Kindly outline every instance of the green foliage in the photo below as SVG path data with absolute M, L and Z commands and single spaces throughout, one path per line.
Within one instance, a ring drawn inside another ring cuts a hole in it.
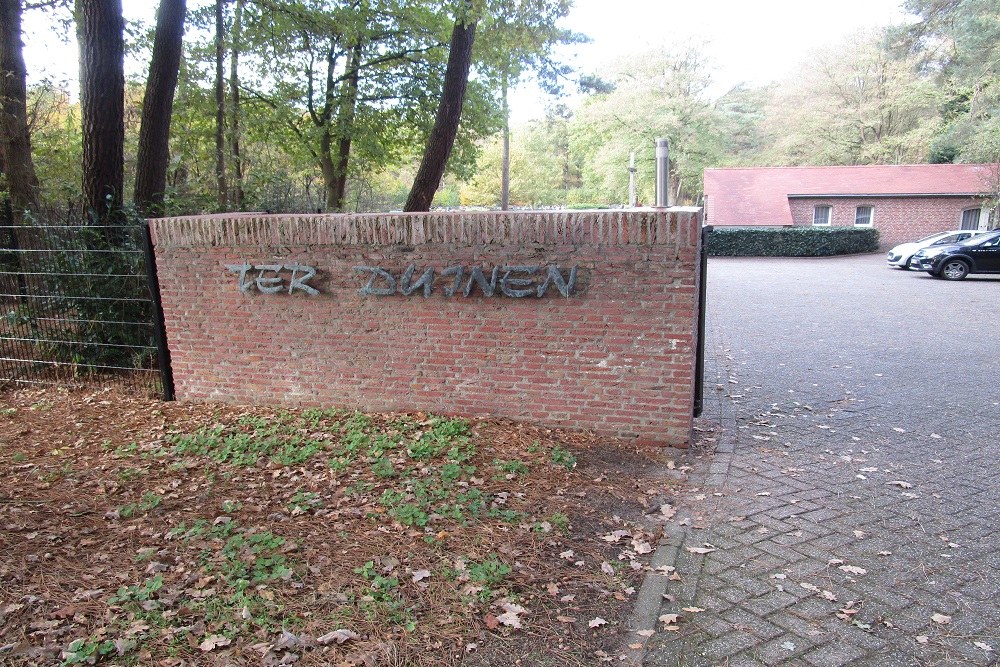
M 573 469 L 577 463 L 576 458 L 571 452 L 556 444 L 550 453 L 550 461 L 554 464 L 559 465 L 568 469 Z
M 159 506 L 162 497 L 151 491 L 146 491 L 138 502 L 126 504 L 118 509 L 118 513 L 121 518 L 130 518 L 141 513 L 145 513 Z
M 227 463 L 238 466 L 254 466 L 263 458 L 279 465 L 290 466 L 301 465 L 329 446 L 329 441 L 312 437 L 308 433 L 318 425 L 323 413 L 309 412 L 296 417 L 286 412 L 271 421 L 252 416 L 243 417 L 234 425 L 219 425 L 203 427 L 193 434 L 175 433 L 167 435 L 166 442 L 172 446 L 172 453 L 179 456 L 188 455 L 206 456 L 220 463 Z
M 494 587 L 501 585 L 512 570 L 510 566 L 505 563 L 496 555 L 492 555 L 481 561 L 469 561 L 466 565 L 466 569 L 470 580 L 474 582 L 483 584 Z
M 91 637 L 78 639 L 70 643 L 65 652 L 62 665 L 66 666 L 71 665 L 93 664 L 111 656 L 118 655 L 118 648 L 114 640 L 101 640 L 92 636 Z
M 27 228 L 18 233 L 22 243 L 47 250 L 26 255 L 19 269 L 39 276 L 33 279 L 38 293 L 45 295 L 45 299 L 32 299 L 12 313 L 18 323 L 39 340 L 37 353 L 45 359 L 78 366 L 77 371 L 97 372 L 117 368 L 149 368 L 154 358 L 152 316 L 140 232 L 143 221 L 127 212 L 121 212 L 116 221 L 117 227 L 67 226 L 56 220 L 39 220 L 32 214 L 26 215 Z
M 708 251 L 710 256 L 738 256 L 803 257 L 827 256 L 874 252 L 878 250 L 879 235 L 877 229 L 792 227 L 774 228 L 724 228 L 716 227 L 708 234 Z
M 763 125 L 766 146 L 755 161 L 760 164 L 807 165 L 897 164 L 923 162 L 928 154 L 932 138 L 939 128 L 941 95 L 938 85 L 922 73 L 918 56 L 901 53 L 894 49 L 886 30 L 859 33 L 837 44 L 815 52 L 788 81 L 774 91 L 769 100 Z

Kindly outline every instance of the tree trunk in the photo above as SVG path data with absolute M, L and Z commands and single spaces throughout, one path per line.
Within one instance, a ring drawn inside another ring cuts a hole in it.
M 82 135 L 83 196 L 87 214 L 98 224 L 114 224 L 121 210 L 124 175 L 124 48 L 122 8 L 122 0 L 76 0 L 77 29 L 80 48 L 80 92 Z
M 354 120 L 357 106 L 360 60 L 362 53 L 362 46 L 360 42 L 352 48 L 347 75 L 343 87 L 337 128 L 338 140 L 338 151 L 334 174 L 335 178 L 334 187 L 335 209 L 342 212 L 345 208 L 346 190 Z
M 510 186 L 510 137 L 509 114 L 508 91 L 508 78 L 504 76 L 502 82 L 502 105 L 503 123 L 502 146 L 501 169 L 501 210 L 505 211 L 509 210 Z
M 232 196 L 232 208 L 238 211 L 243 210 L 245 195 L 243 187 L 243 165 L 241 149 L 241 103 L 239 85 L 239 60 L 242 32 L 242 17 L 244 0 L 236 0 L 233 23 L 232 34 L 230 81 L 231 112 L 230 133 L 230 148 L 232 157 L 234 182 Z
M 186 10 L 186 0 L 161 0 L 158 11 L 154 44 L 143 104 L 137 156 L 137 168 L 134 193 L 135 206 L 143 215 L 158 216 L 163 214 L 167 170 L 169 165 L 169 142 L 172 108 L 179 71 Z
M 477 22 L 464 23 L 460 17 L 455 24 L 451 38 L 449 56 L 441 98 L 434 125 L 428 140 L 423 157 L 404 209 L 408 212 L 429 211 L 435 193 L 439 186 L 457 135 L 467 85 Z
M 215 91 L 216 113 L 216 175 L 218 198 L 218 209 L 224 211 L 228 205 L 228 199 L 225 158 L 225 89 L 224 66 L 225 52 L 224 35 L 224 5 L 226 0 L 216 0 L 215 9 L 215 22 L 216 72 Z
M 320 140 L 320 165 L 324 183 L 324 211 L 331 211 L 336 210 L 337 206 L 337 200 L 336 183 L 337 177 L 336 168 L 332 154 L 333 139 L 328 125 L 322 129 L 322 134 Z
M 31 153 L 30 132 L 27 123 L 26 100 L 26 69 L 23 56 L 23 45 L 21 33 L 21 15 L 22 9 L 20 0 L 0 0 L 0 102 L 0 166 L 6 175 L 14 224 L 19 224 L 24 211 L 37 209 L 39 187 Z

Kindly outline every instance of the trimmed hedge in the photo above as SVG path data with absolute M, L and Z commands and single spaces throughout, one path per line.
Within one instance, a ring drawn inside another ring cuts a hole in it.
M 708 254 L 712 256 L 815 257 L 877 252 L 879 248 L 879 233 L 875 228 L 831 227 L 786 227 L 764 228 L 731 227 L 727 228 L 714 227 L 708 235 Z

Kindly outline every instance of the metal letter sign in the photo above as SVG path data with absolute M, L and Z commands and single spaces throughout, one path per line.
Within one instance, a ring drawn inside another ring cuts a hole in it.
M 471 296 L 477 287 L 484 297 L 492 297 L 499 293 L 509 298 L 544 297 L 550 287 L 554 287 L 562 296 L 567 297 L 574 293 L 577 275 L 577 267 L 572 267 L 565 278 L 559 267 L 554 265 L 543 267 L 536 265 L 494 266 L 488 279 L 482 267 L 450 266 L 440 271 L 441 277 L 452 278 L 443 289 L 444 296 L 451 297 L 458 293 L 466 273 L 469 277 L 460 293 L 466 297 Z M 354 270 L 368 276 L 366 284 L 359 290 L 363 296 L 390 296 L 397 293 L 410 296 L 420 291 L 425 298 L 431 296 L 434 286 L 435 268 L 426 268 L 415 281 L 416 265 L 410 264 L 398 278 L 382 267 L 366 266 L 355 266 Z
M 311 296 L 319 295 L 319 291 L 306 283 L 318 273 L 314 267 L 302 265 L 289 265 L 275 264 L 257 265 L 243 264 L 241 265 L 225 265 L 229 271 L 239 274 L 238 283 L 240 293 L 246 293 L 255 290 L 265 294 L 275 294 L 286 290 L 285 278 L 280 274 L 284 271 L 290 272 L 287 284 L 287 291 L 290 295 L 297 290 L 302 291 Z M 250 271 L 257 271 L 256 278 L 247 278 Z
M 427 267 L 418 273 L 416 265 L 410 264 L 398 275 L 378 266 L 354 266 L 354 270 L 366 276 L 368 280 L 359 291 L 364 296 L 421 295 L 427 299 L 434 291 L 436 275 L 448 279 L 442 290 L 446 298 L 459 294 L 468 298 L 478 291 L 485 297 L 504 296 L 509 298 L 544 297 L 552 286 L 565 298 L 575 293 L 578 270 L 574 265 L 566 274 L 556 265 L 500 265 L 492 267 L 488 273 L 480 266 L 467 267 L 459 265 L 446 267 L 437 273 L 435 268 Z M 258 292 L 264 294 L 293 293 L 299 290 L 310 296 L 318 295 L 320 291 L 307 283 L 317 275 L 317 268 L 295 264 L 246 264 L 226 265 L 226 269 L 238 275 L 237 285 L 241 293 Z

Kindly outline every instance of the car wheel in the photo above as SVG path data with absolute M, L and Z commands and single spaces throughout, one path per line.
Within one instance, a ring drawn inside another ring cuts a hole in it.
M 899 265 L 898 266 L 899 269 L 903 270 L 907 270 L 910 268 L 910 264 L 912 259 L 912 257 L 906 259 L 906 261 Z
M 945 261 L 940 271 L 940 276 L 945 279 L 950 280 L 962 280 L 968 275 L 970 268 L 968 264 L 964 261 L 959 259 Z

